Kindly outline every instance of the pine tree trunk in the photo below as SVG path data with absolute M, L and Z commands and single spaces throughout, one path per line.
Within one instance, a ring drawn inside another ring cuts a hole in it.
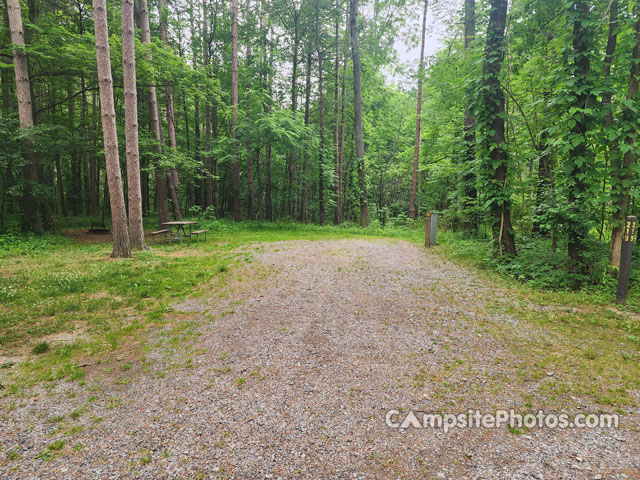
M 130 241 L 132 249 L 145 249 L 142 207 L 142 196 L 141 192 L 138 129 L 137 89 L 136 72 L 135 47 L 134 12 L 134 0 L 122 0 L 121 4 L 122 24 L 122 46 L 125 119 L 126 157 L 130 237 Z
M 234 220 L 238 222 L 242 220 L 242 214 L 240 208 L 240 162 L 237 142 L 238 114 L 238 0 L 232 0 L 231 4 L 232 22 L 232 122 L 233 176 L 232 211 Z
M 308 221 L 308 200 L 309 192 L 307 175 L 308 161 L 308 154 L 306 150 L 303 154 L 302 177 L 302 191 L 299 199 L 298 214 L 298 221 L 305 223 Z M 310 122 L 310 107 L 311 85 L 312 53 L 310 50 L 307 52 L 306 67 L 304 118 L 305 126 L 308 126 Z
M 67 218 L 68 212 L 67 207 L 65 199 L 63 183 L 62 176 L 62 172 L 59 153 L 55 152 L 55 160 L 56 174 L 58 193 L 60 207 L 62 216 Z
M 247 216 L 250 220 L 254 219 L 254 199 L 253 154 L 250 135 L 247 135 L 246 144 L 247 176 Z M 246 51 L 246 67 L 248 71 L 251 64 L 252 51 L 251 46 L 252 39 L 248 39 Z M 249 125 L 251 121 L 251 107 L 250 102 L 247 102 L 246 113 L 246 120 Z M 251 18 L 251 1 L 247 0 L 247 4 L 246 9 L 247 13 L 247 17 Z M 246 86 L 246 90 L 247 92 L 251 90 L 251 80 L 249 79 Z
M 338 190 L 339 188 L 338 198 L 336 202 L 336 224 L 341 224 L 343 220 L 344 188 L 344 157 L 345 137 L 346 115 L 346 80 L 347 56 L 345 55 L 343 59 L 343 63 L 341 85 L 341 114 L 339 134 L 338 159 Z
M 172 155 L 175 155 L 177 145 L 175 121 L 175 106 L 173 92 L 173 87 L 168 84 L 165 88 L 166 118 L 168 131 L 168 146 Z M 169 196 L 171 197 L 174 220 L 178 221 L 182 220 L 181 202 L 179 192 L 179 176 L 176 167 L 170 165 L 168 179 Z M 158 4 L 159 16 L 159 30 L 160 38 L 164 45 L 168 47 L 167 20 L 167 13 L 166 0 L 159 0 Z
M 169 222 L 169 215 L 167 191 L 167 178 L 165 169 L 157 163 L 162 152 L 162 133 L 158 108 L 156 87 L 152 85 L 148 87 L 147 95 L 147 99 L 149 114 L 149 124 L 152 135 L 156 142 L 154 149 L 156 156 L 155 178 L 156 182 L 156 198 L 158 214 L 158 221 L 159 227 L 164 228 L 164 223 Z M 138 26 L 141 31 L 141 41 L 145 44 L 150 44 L 151 40 L 150 36 L 149 13 L 147 0 L 138 0 L 136 7 L 136 15 Z
M 356 155 L 358 164 L 358 168 L 360 188 L 360 226 L 367 226 L 369 223 L 369 210 L 367 196 L 367 189 L 366 170 L 364 154 L 363 122 L 362 113 L 363 107 L 361 77 L 361 63 L 359 45 L 359 39 L 357 19 L 359 0 L 350 0 L 350 30 L 354 78 L 354 112 Z
M 118 150 L 118 143 L 113 93 L 113 83 L 111 71 L 109 40 L 107 17 L 106 0 L 93 0 L 96 50 L 102 119 L 105 157 L 112 215 L 113 247 L 112 258 L 123 258 L 131 256 L 124 196 L 123 192 Z
M 71 159 L 70 167 L 71 178 L 70 187 L 67 193 L 67 198 L 70 209 L 74 216 L 80 215 L 82 211 L 81 201 L 82 201 L 81 161 L 75 146 L 69 151 Z M 70 131 L 76 131 L 75 118 L 75 100 L 70 100 L 67 104 L 67 115 Z M 71 82 L 68 87 L 67 94 L 71 97 L 73 90 Z
M 320 50 L 319 41 L 319 0 L 317 0 L 315 6 L 315 21 L 316 25 L 315 34 L 315 48 L 318 59 L 318 85 L 319 105 L 318 105 L 320 145 L 318 159 L 318 167 L 319 171 L 318 184 L 319 220 L 319 222 L 322 226 L 325 222 L 324 186 L 324 160 L 323 156 L 324 140 L 324 97 L 323 80 L 324 76 L 323 67 L 323 60 L 324 52 Z
M 96 218 L 99 214 L 100 209 L 99 206 L 100 191 L 99 170 L 96 155 L 97 150 L 96 141 L 96 136 L 92 134 L 91 138 L 92 146 L 89 167 L 89 174 L 91 178 L 91 182 L 90 184 L 92 188 L 90 202 L 90 214 Z M 92 92 L 92 101 L 91 124 L 93 132 L 97 131 L 97 115 L 96 96 L 95 92 Z
M 413 225 L 416 215 L 416 209 L 415 205 L 420 148 L 421 140 L 421 124 L 422 102 L 423 73 L 424 54 L 426 35 L 426 21 L 428 10 L 429 0 L 424 0 L 422 24 L 421 49 L 418 72 L 417 93 L 416 128 L 415 132 L 414 153 L 412 175 L 411 191 L 409 211 L 409 215 Z
M 333 112 L 334 120 L 333 138 L 334 154 L 334 183 L 333 187 L 335 201 L 334 224 L 339 225 L 339 216 L 338 212 L 341 201 L 341 180 L 339 174 L 339 97 L 340 81 L 339 77 L 340 63 L 340 34 L 339 29 L 340 15 L 336 15 L 335 26 L 335 40 L 334 83 L 334 108 Z M 339 0 L 336 0 L 335 7 L 337 13 L 340 7 Z
M 220 202 L 220 192 L 219 169 L 219 165 L 217 156 L 213 158 L 213 180 L 212 184 L 213 192 L 213 204 L 216 217 L 220 219 L 223 215 L 222 208 Z M 212 135 L 214 139 L 218 140 L 218 124 L 217 105 L 215 102 L 211 109 L 212 114 L 211 119 Z
M 31 85 L 29 75 L 28 58 L 23 48 L 25 44 L 24 33 L 21 11 L 20 0 L 7 0 L 7 10 L 12 42 L 17 48 L 13 49 L 14 68 L 16 81 L 16 91 L 18 99 L 18 112 L 20 128 L 27 130 L 33 128 L 33 118 Z M 23 230 L 40 231 L 42 226 L 39 214 L 39 201 L 34 191 L 37 187 L 39 164 L 38 159 L 34 152 L 34 139 L 29 134 L 25 141 L 25 163 L 23 170 L 25 185 L 23 189 L 22 203 L 23 215 L 22 224 Z

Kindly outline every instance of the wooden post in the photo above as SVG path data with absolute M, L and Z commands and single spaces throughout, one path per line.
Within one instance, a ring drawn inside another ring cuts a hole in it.
M 425 232 L 425 247 L 430 248 L 431 246 L 431 213 L 427 213 L 426 215 Z
M 630 273 L 633 248 L 636 236 L 637 224 L 637 218 L 634 216 L 630 216 L 625 219 L 623 242 L 622 242 L 620 263 L 618 287 L 617 291 L 616 302 L 623 305 L 626 304 Z

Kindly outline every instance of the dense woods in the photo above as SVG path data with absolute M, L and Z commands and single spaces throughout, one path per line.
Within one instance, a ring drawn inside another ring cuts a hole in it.
M 640 3 L 632 0 L 492 0 L 488 1 L 322 0 L 121 0 L 4 0 L 1 61 L 2 102 L 0 165 L 0 229 L 55 230 L 57 217 L 111 217 L 115 256 L 130 256 L 130 249 L 144 248 L 143 217 L 157 218 L 158 223 L 200 215 L 215 218 L 393 226 L 413 223 L 428 211 L 438 211 L 445 226 L 472 236 L 491 237 L 496 257 L 513 257 L 533 245 L 566 252 L 563 263 L 576 280 L 592 276 L 595 255 L 607 244 L 610 266 L 619 266 L 623 219 L 636 211 L 637 186 L 638 76 L 640 72 Z M 449 25 L 441 50 L 425 55 L 425 39 L 435 21 Z M 419 59 L 406 63 L 402 45 L 419 48 Z

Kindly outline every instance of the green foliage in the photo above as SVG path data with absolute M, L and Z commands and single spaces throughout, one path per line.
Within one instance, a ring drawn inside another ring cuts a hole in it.
M 50 346 L 48 342 L 41 342 L 32 348 L 32 353 L 37 354 L 42 354 L 47 352 L 50 350 Z

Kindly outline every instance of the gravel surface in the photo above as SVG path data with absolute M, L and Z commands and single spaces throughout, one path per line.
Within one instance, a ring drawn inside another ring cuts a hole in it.
M 490 414 L 497 407 L 523 409 L 522 393 L 535 390 L 536 385 L 519 383 L 515 374 L 521 361 L 498 336 L 484 333 L 486 324 L 516 325 L 521 335 L 537 335 L 534 329 L 487 307 L 488 299 L 507 298 L 511 293 L 497 290 L 468 269 L 445 262 L 412 243 L 389 240 L 287 241 L 243 248 L 254 261 L 227 274 L 237 276 L 221 299 L 220 292 L 178 303 L 170 317 L 195 319 L 178 332 L 169 326 L 154 334 L 144 362 L 132 360 L 131 370 L 89 370 L 85 387 L 70 382 L 25 398 L 8 397 L 0 400 L 0 478 L 94 478 L 371 479 L 375 478 L 528 479 L 640 479 L 640 437 L 635 414 L 624 419 L 628 427 L 615 430 L 534 429 L 523 435 L 500 429 L 393 429 L 385 424 L 387 411 L 463 413 L 470 407 Z M 65 446 L 37 459 L 57 439 L 65 439 Z M 9 451 L 19 452 L 19 458 L 9 459 Z

